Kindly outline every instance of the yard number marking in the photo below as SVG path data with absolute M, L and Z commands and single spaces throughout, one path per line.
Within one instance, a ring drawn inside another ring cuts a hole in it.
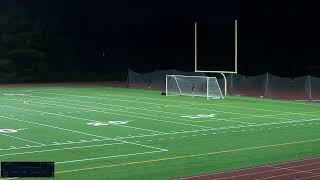
M 15 133 L 21 130 L 27 129 L 28 128 L 23 128 L 21 129 L 0 129 L 0 133 Z
M 109 121 L 105 122 L 93 122 L 85 123 L 88 125 L 96 126 L 100 126 L 115 125 L 123 125 L 128 123 L 128 121 Z
M 3 93 L 3 95 L 8 96 L 29 96 L 32 94 L 22 94 L 8 93 Z
M 199 114 L 197 115 L 187 115 L 181 116 L 181 117 L 193 119 L 206 118 L 211 118 L 215 117 L 216 114 Z

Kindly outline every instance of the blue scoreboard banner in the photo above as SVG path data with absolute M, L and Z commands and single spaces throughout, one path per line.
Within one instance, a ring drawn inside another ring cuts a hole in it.
M 1 162 L 1 177 L 5 178 L 22 177 L 54 177 L 54 162 Z

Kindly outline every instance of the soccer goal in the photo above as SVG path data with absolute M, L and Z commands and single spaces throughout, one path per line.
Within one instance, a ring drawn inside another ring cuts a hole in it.
M 166 95 L 169 96 L 179 96 L 181 95 L 186 96 L 190 96 L 194 97 L 198 96 L 203 97 L 207 97 L 207 99 L 222 99 L 224 98 L 220 88 L 217 80 L 215 77 L 199 76 L 195 76 L 173 75 L 166 75 Z

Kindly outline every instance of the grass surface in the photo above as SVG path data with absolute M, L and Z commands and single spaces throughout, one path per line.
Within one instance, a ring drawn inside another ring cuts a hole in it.
M 158 91 L 134 90 L 100 87 L 48 87 L 44 88 L 0 88 L 0 161 L 56 161 L 56 179 L 169 179 L 194 175 L 228 170 L 265 164 L 320 156 L 320 105 L 308 103 L 295 103 L 287 101 L 257 99 L 253 98 L 227 97 L 222 100 L 208 100 L 204 98 L 174 97 L 160 96 Z

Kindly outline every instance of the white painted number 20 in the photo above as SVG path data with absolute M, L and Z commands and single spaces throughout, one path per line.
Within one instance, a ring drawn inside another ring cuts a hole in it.
M 100 126 L 115 125 L 121 125 L 129 123 L 126 121 L 108 121 L 106 122 L 90 122 L 85 124 L 95 126 Z
M 181 117 L 193 119 L 204 118 L 211 118 L 215 117 L 215 114 L 199 114 L 197 115 L 189 115 L 181 116 Z
M 14 133 L 18 132 L 18 130 L 12 129 L 0 129 L 0 133 Z

